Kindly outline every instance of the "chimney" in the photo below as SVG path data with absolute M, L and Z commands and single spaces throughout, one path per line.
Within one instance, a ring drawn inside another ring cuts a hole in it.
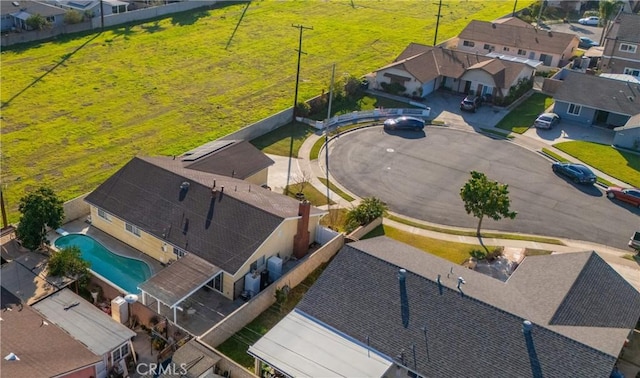
M 294 241 L 293 252 L 294 256 L 299 259 L 305 256 L 308 250 L 309 246 L 310 234 L 308 230 L 309 226 L 309 220 L 311 204 L 308 200 L 304 200 L 300 202 L 298 215 L 301 217 L 298 221 L 297 233 L 294 237 Z

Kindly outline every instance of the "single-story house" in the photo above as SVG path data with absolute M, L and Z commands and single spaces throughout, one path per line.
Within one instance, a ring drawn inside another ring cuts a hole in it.
M 105 16 L 115 14 L 127 12 L 131 2 L 116 0 L 47 0 L 46 2 L 52 3 L 62 8 L 75 10 L 83 14 L 93 17 L 100 17 L 103 11 Z
M 10 1 L 2 2 L 0 22 L 0 30 L 5 31 L 16 29 L 23 30 L 31 30 L 26 22 L 31 16 L 38 15 L 42 16 L 54 27 L 60 26 L 64 25 L 64 20 L 65 10 L 55 6 L 36 1 L 24 0 L 18 1 Z
M 624 126 L 619 127 L 615 128 L 615 132 L 613 144 L 619 147 L 636 150 L 640 150 L 640 112 L 630 118 Z
M 51 295 L 32 305 L 33 309 L 40 313 L 51 325 L 59 327 L 76 340 L 82 343 L 94 354 L 100 357 L 96 377 L 104 377 L 108 371 L 126 357 L 132 353 L 131 342 L 136 333 L 124 325 L 118 322 L 95 306 L 69 289 L 65 288 Z M 51 344 L 50 348 L 55 349 Z
M 640 85 L 631 82 L 581 73 L 565 69 L 559 72 L 551 79 L 546 79 L 543 89 L 557 87 L 552 95 L 554 99 L 554 112 L 564 119 L 587 125 L 601 125 L 611 128 L 625 125 L 632 116 L 640 113 Z M 548 81 L 556 85 L 546 85 Z
M 495 377 L 608 377 L 614 369 L 617 359 L 640 317 L 640 294 L 595 252 L 588 252 L 526 257 L 506 282 L 466 268 L 386 237 L 377 237 L 345 245 L 291 313 L 248 349 L 248 353 L 286 376 L 322 377 L 326 376 Z
M 578 36 L 574 34 L 542 30 L 524 22 L 510 22 L 508 18 L 492 22 L 472 20 L 457 37 L 457 50 L 478 53 L 483 55 L 492 52 L 543 62 L 544 66 L 553 67 L 561 67 L 566 65 L 577 49 L 579 42 Z
M 406 88 L 405 93 L 423 97 L 440 88 L 444 88 L 461 93 L 474 93 L 480 95 L 488 94 L 496 98 L 506 97 L 509 93 L 510 89 L 521 81 L 531 79 L 540 62 L 501 56 L 486 56 L 454 50 L 411 43 L 392 63 L 375 71 L 374 89 L 380 89 L 386 84 L 398 83 Z
M 156 300 L 159 313 L 161 303 L 173 310 L 174 322 L 181 302 L 202 288 L 213 290 L 229 300 L 250 296 L 260 291 L 267 280 L 272 281 L 279 277 L 277 269 L 289 260 L 303 258 L 313 243 L 320 218 L 327 212 L 311 206 L 308 201 L 299 201 L 247 181 L 228 176 L 231 170 L 251 176 L 251 171 L 229 162 L 225 176 L 200 170 L 201 166 L 187 166 L 179 159 L 168 157 L 135 157 L 86 197 L 91 209 L 91 224 L 95 227 L 168 266 L 140 285 L 142 303 L 149 306 Z M 268 270 L 269 278 L 264 274 L 269 266 L 275 270 Z
M 0 359 L 0 369 L 3 377 L 57 377 L 61 378 L 86 377 L 98 377 L 99 368 L 103 361 L 102 357 L 92 352 L 89 348 L 66 332 L 67 331 L 53 323 L 2 287 L 0 300 L 2 308 L 2 312 L 0 316 L 0 352 L 2 359 Z

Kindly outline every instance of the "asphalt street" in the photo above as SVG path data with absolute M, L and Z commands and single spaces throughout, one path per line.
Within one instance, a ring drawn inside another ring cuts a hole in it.
M 551 161 L 542 155 L 505 140 L 498 140 L 473 132 L 434 126 L 425 128 L 425 134 L 406 131 L 390 133 L 379 127 L 372 127 L 345 134 L 332 143 L 330 149 L 331 161 L 341 163 L 332 165 L 331 174 L 343 186 L 361 197 L 375 196 L 387 202 L 392 211 L 426 221 L 446 225 L 473 228 L 477 226 L 477 219 L 466 213 L 458 190 L 470 178 L 469 171 L 476 170 L 485 173 L 489 178 L 509 185 L 512 209 L 518 211 L 516 219 L 495 221 L 488 219 L 483 220 L 483 229 L 544 235 L 587 241 L 624 249 L 630 235 L 637 229 L 640 210 L 608 199 L 600 187 L 576 185 L 552 172 Z

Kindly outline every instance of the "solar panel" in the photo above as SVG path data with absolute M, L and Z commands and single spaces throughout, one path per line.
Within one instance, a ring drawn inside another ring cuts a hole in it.
M 237 142 L 236 140 L 217 140 L 205 144 L 198 147 L 185 153 L 181 156 L 181 160 L 186 162 L 189 161 L 194 161 L 200 158 L 215 152 L 229 146 Z

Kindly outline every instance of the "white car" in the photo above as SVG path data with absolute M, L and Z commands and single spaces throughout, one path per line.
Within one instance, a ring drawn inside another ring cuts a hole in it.
M 599 17 L 593 16 L 589 16 L 591 17 L 582 18 L 578 20 L 578 23 L 583 25 L 598 26 L 599 24 Z
M 534 123 L 534 127 L 542 129 L 551 129 L 560 121 L 560 117 L 557 114 L 553 113 L 544 113 L 540 115 L 539 115 L 535 121 Z

